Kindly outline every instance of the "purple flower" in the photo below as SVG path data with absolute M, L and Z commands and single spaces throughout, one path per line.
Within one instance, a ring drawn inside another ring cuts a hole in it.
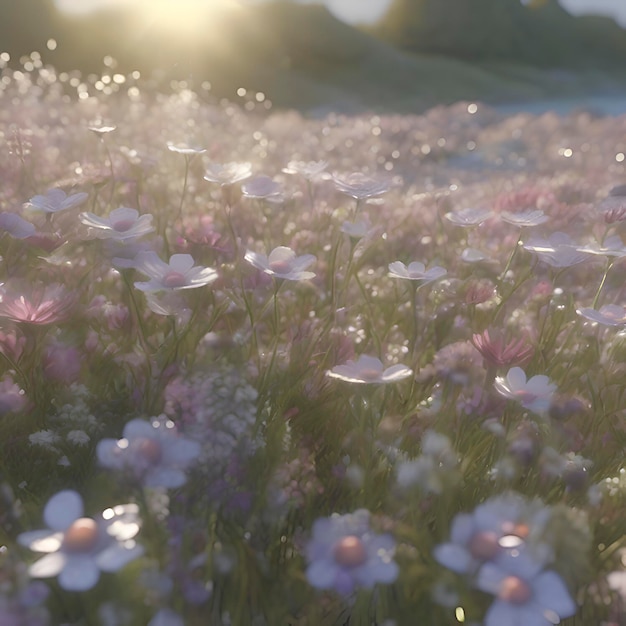
M 435 547 L 434 554 L 435 558 L 440 564 L 457 573 L 473 573 L 484 563 L 492 560 L 510 549 L 518 549 L 530 540 L 536 553 L 541 553 L 548 559 L 550 550 L 547 546 L 538 544 L 531 539 L 542 532 L 549 518 L 549 512 L 546 508 L 533 509 L 522 497 L 515 494 L 506 494 L 488 500 L 476 508 L 472 514 L 460 513 L 453 519 L 450 541 Z
M 138 506 L 134 504 L 121 505 L 108 509 L 94 519 L 83 517 L 83 501 L 76 491 L 64 490 L 53 496 L 44 507 L 44 519 L 49 528 L 44 530 L 26 532 L 19 535 L 18 542 L 36 552 L 42 552 L 47 554 L 31 566 L 28 573 L 35 578 L 45 578 L 58 576 L 60 586 L 67 591 L 84 591 L 92 588 L 98 582 L 101 572 L 115 572 L 142 554 L 143 550 L 133 539 L 139 530 Z
M 379 535 L 372 532 L 369 526 L 369 512 L 363 508 L 353 513 L 344 515 L 334 514 L 328 518 L 318 518 L 313 525 L 313 536 L 306 548 L 306 554 L 309 564 L 305 574 L 311 586 L 321 589 L 333 589 L 342 595 L 349 595 L 358 587 L 370 589 L 377 583 L 389 584 L 395 581 L 398 575 L 398 566 L 393 560 L 395 540 L 388 534 Z
M 200 453 L 201 448 L 198 442 L 178 436 L 175 430 L 174 423 L 169 420 L 154 420 L 150 422 L 140 419 L 134 419 L 127 423 L 123 433 L 124 437 L 120 440 L 104 439 L 98 443 L 97 454 L 100 464 L 108 468 L 121 470 L 128 469 L 147 487 L 155 487 L 174 488 L 182 486 L 186 481 L 185 470 L 193 463 Z
M 37 195 L 31 198 L 26 204 L 27 208 L 40 211 L 47 213 L 57 213 L 61 211 L 76 207 L 84 203 L 88 196 L 85 192 L 76 193 L 69 196 L 61 189 L 50 189 L 43 195 Z
M 478 573 L 476 584 L 479 589 L 497 596 L 485 615 L 485 626 L 501 626 L 505 625 L 518 626 L 551 626 L 559 623 L 560 619 L 574 615 L 577 609 L 576 605 L 559 575 L 552 571 L 543 571 L 543 564 L 532 559 L 526 551 L 516 551 L 503 554 L 496 562 L 485 563 Z

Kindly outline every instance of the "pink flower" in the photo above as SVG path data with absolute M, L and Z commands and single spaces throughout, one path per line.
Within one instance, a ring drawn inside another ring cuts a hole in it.
M 69 293 L 60 285 L 53 284 L 46 286 L 38 285 L 31 288 L 30 293 L 17 293 L 14 288 L 4 288 L 0 293 L 1 298 L 0 305 L 0 317 L 5 317 L 18 322 L 43 325 L 62 322 L 69 318 L 75 307 L 77 299 L 75 294 Z
M 488 329 L 481 334 L 473 334 L 471 341 L 474 346 L 481 354 L 488 363 L 493 366 L 510 366 L 514 364 L 518 364 L 530 358 L 533 353 L 533 348 L 527 344 L 523 338 L 506 342 L 502 336 L 491 336 Z

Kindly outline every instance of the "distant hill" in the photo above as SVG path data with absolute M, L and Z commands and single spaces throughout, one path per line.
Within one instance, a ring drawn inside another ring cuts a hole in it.
M 419 111 L 436 104 L 467 100 L 502 102 L 534 99 L 557 94 L 573 95 L 584 86 L 601 87 L 621 71 L 620 67 L 607 77 L 592 64 L 568 65 L 568 50 L 582 48 L 597 61 L 606 46 L 617 56 L 605 59 L 607 67 L 616 65 L 625 34 L 610 21 L 597 18 L 575 19 L 551 2 L 529 18 L 519 0 L 396 0 L 388 16 L 371 33 L 356 29 L 335 18 L 325 7 L 280 0 L 243 7 L 229 3 L 198 21 L 198 37 L 175 37 L 146 18 L 138 25 L 125 10 L 109 10 L 74 18 L 57 12 L 51 0 L 0 0 L 0 50 L 8 50 L 14 62 L 36 49 L 44 62 L 65 71 L 79 70 L 84 74 L 102 74 L 105 55 L 117 60 L 115 71 L 126 75 L 137 68 L 145 77 L 154 75 L 157 87 L 167 89 L 172 79 L 185 80 L 196 86 L 209 80 L 214 96 L 234 99 L 238 87 L 266 94 L 276 106 L 317 112 L 378 110 Z M 565 31 L 548 62 L 537 50 L 547 49 L 556 35 L 548 30 L 565 23 Z M 467 10 L 466 6 L 494 9 L 488 24 L 481 24 L 480 14 Z M 551 67 L 575 68 L 576 73 L 560 72 L 557 81 Z M 54 51 L 47 48 L 49 38 L 58 42 Z M 433 8 L 424 18 L 419 9 L 427 6 Z M 593 52 L 596 40 L 601 40 L 600 53 Z M 448 4 L 448 15 L 439 7 Z M 458 7 L 456 13 L 450 10 L 451 3 Z
M 545 68 L 591 69 L 599 66 L 618 68 L 626 62 L 626 32 L 609 18 L 589 17 L 574 17 L 559 5 L 558 0 L 544 0 L 526 5 L 517 0 L 393 0 L 390 10 L 370 32 L 400 49 L 414 53 L 442 55 L 477 62 L 498 60 L 525 64 Z

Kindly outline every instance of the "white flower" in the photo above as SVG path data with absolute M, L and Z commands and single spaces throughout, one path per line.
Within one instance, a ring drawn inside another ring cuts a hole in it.
M 217 279 L 217 272 L 213 269 L 194 265 L 194 261 L 190 254 L 175 254 L 171 256 L 169 264 L 162 261 L 154 251 L 143 251 L 136 256 L 132 266 L 140 272 L 149 276 L 151 280 L 147 282 L 134 282 L 135 287 L 145 292 L 166 290 L 192 289 L 207 285 Z
M 37 195 L 33 197 L 26 203 L 26 207 L 32 209 L 42 211 L 46 213 L 56 213 L 68 209 L 76 207 L 83 203 L 87 199 L 88 194 L 84 192 L 73 194 L 69 196 L 61 189 L 50 189 L 43 195 Z
M 265 175 L 260 175 L 248 180 L 241 187 L 243 195 L 249 198 L 262 199 L 274 202 L 283 202 L 284 196 L 282 186 L 271 178 Z
M 336 188 L 341 192 L 358 200 L 370 198 L 384 194 L 391 189 L 392 185 L 390 181 L 373 179 L 360 172 L 350 174 L 347 178 L 343 179 L 336 176 L 331 177 Z
M 527 250 L 537 255 L 539 259 L 554 267 L 560 268 L 569 267 L 584 261 L 588 258 L 586 254 L 580 251 L 578 247 L 566 233 L 560 232 L 555 232 L 546 239 L 537 237 L 531 238 L 522 246 Z
M 460 256 L 463 261 L 467 263 L 477 263 L 483 261 L 491 261 L 490 257 L 481 251 L 477 249 L 471 248 L 465 248 L 462 252 Z
M 615 257 L 619 258 L 626 257 L 626 247 L 621 238 L 617 235 L 613 235 L 604 240 L 603 244 L 593 243 L 578 248 L 578 251 L 595 256 L 600 256 Z
M 234 184 L 247 179 L 252 175 L 252 168 L 251 163 L 247 162 L 237 163 L 239 162 L 230 162 L 222 165 L 214 163 L 208 165 L 203 179 L 211 182 L 220 184 L 221 186 Z
M 479 209 L 469 207 L 446 213 L 444 216 L 455 225 L 463 227 L 470 227 L 479 225 L 491 217 L 492 212 L 486 209 Z
M 570 617 L 576 613 L 577 607 L 560 576 L 552 571 L 543 571 L 543 564 L 535 561 L 524 551 L 504 553 L 494 562 L 485 563 L 478 572 L 476 587 L 497 597 L 485 615 L 485 626 L 521 625 L 526 626 L 549 626 L 559 623 L 561 618 Z
M 288 174 L 298 174 L 310 181 L 319 176 L 326 168 L 328 164 L 327 161 L 322 160 L 314 162 L 293 161 L 292 159 L 282 171 Z
M 390 277 L 397 278 L 407 279 L 415 281 L 420 281 L 422 285 L 436 280 L 447 274 L 447 270 L 438 266 L 431 267 L 427 271 L 424 264 L 416 261 L 409 264 L 408 267 L 400 261 L 392 262 L 388 267 Z
M 611 304 L 603 306 L 598 310 L 591 308 L 586 308 L 576 309 L 578 314 L 594 322 L 609 326 L 619 326 L 626 325 L 626 307 L 618 305 Z
M 30 444 L 53 450 L 55 445 L 60 442 L 61 438 L 54 430 L 46 429 L 30 434 L 28 439 Z
M 114 239 L 122 241 L 139 237 L 154 231 L 152 224 L 153 215 L 139 215 L 138 211 L 132 208 L 120 207 L 111 211 L 108 218 L 99 217 L 92 213 L 86 212 L 80 214 L 79 218 L 82 223 L 94 230 L 98 238 Z
M 364 384 L 384 384 L 399 381 L 412 375 L 413 371 L 405 365 L 397 364 L 386 369 L 384 369 L 383 363 L 376 357 L 361 355 L 357 361 L 349 360 L 344 364 L 337 366 L 326 373 L 329 377 L 334 378 L 348 382 Z
M 505 378 L 501 377 L 496 377 L 494 385 L 496 389 L 501 395 L 521 403 L 526 408 L 535 412 L 540 412 L 547 411 L 550 406 L 552 397 L 556 389 L 556 385 L 550 382 L 549 378 L 544 375 L 537 375 L 527 380 L 525 372 L 519 367 L 512 367 Z
M 72 430 L 67 433 L 66 437 L 67 441 L 75 445 L 84 446 L 88 444 L 90 440 L 90 438 L 88 434 L 81 430 Z
M 58 576 L 59 586 L 68 591 L 84 591 L 92 588 L 98 582 L 101 572 L 115 572 L 142 554 L 143 550 L 133 539 L 139 530 L 138 506 L 134 504 L 122 505 L 107 509 L 94 519 L 83 517 L 83 501 L 76 491 L 64 490 L 53 496 L 44 507 L 44 520 L 49 528 L 45 530 L 25 532 L 18 536 L 18 542 L 36 552 L 48 553 L 29 567 L 29 575 L 35 578 L 45 578 Z
M 100 464 L 108 468 L 120 470 L 127 469 L 146 487 L 178 488 L 186 482 L 185 472 L 201 453 L 201 444 L 178 435 L 173 422 L 165 419 L 155 419 L 151 422 L 140 419 L 133 419 L 125 425 L 122 440 L 104 439 L 97 444 L 96 452 Z
M 180 154 L 184 155 L 186 158 L 191 157 L 205 153 L 206 149 L 195 147 L 191 147 L 186 144 L 176 144 L 168 143 L 167 147 L 171 151 Z
M 19 239 L 25 239 L 35 234 L 36 230 L 34 225 L 20 217 L 18 214 L 3 212 L 0 215 L 0 229 L 7 231 L 12 237 Z
M 501 212 L 500 216 L 502 220 L 515 226 L 522 227 L 531 227 L 539 225 L 549 220 L 549 217 L 545 215 L 543 211 L 538 209 L 529 209 L 527 210 L 513 213 L 505 210 Z
M 310 279 L 315 277 L 315 273 L 305 270 L 316 261 L 316 256 L 309 254 L 297 257 L 294 251 L 288 247 L 280 246 L 271 251 L 269 256 L 251 251 L 247 251 L 244 258 L 256 268 L 271 276 L 278 278 L 297 281 Z

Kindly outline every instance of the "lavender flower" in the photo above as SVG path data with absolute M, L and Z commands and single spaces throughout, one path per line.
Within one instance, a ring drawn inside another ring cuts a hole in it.
M 193 289 L 207 285 L 217 279 L 217 272 L 211 268 L 195 266 L 193 258 L 187 254 L 175 254 L 170 257 L 169 264 L 162 261 L 154 251 L 147 251 L 138 253 L 132 266 L 136 269 L 150 277 L 150 282 L 134 282 L 135 287 L 146 292 L 168 290 Z
M 311 585 L 320 589 L 333 589 L 343 595 L 349 595 L 358 587 L 370 589 L 377 583 L 391 584 L 395 581 L 399 572 L 398 566 L 393 560 L 395 540 L 388 534 L 379 535 L 372 532 L 369 525 L 369 512 L 363 508 L 352 513 L 344 515 L 334 514 L 328 518 L 318 518 L 313 525 L 313 535 L 306 547 L 306 555 L 309 562 L 306 572 L 306 577 Z
M 79 206 L 87 200 L 88 194 L 84 192 L 73 194 L 69 196 L 61 189 L 50 189 L 43 195 L 37 195 L 33 197 L 26 203 L 26 207 L 30 209 L 41 211 L 45 213 L 55 213 Z
M 536 375 L 527 380 L 526 375 L 520 367 L 515 367 L 510 369 L 506 377 L 496 377 L 495 382 L 495 388 L 501 395 L 521 403 L 526 408 L 534 412 L 544 412 L 549 409 L 552 397 L 556 389 L 556 385 L 550 381 L 548 377 L 544 375 Z
M 173 421 L 163 419 L 155 419 L 150 422 L 140 419 L 134 419 L 127 423 L 124 429 L 123 438 L 119 440 L 103 439 L 97 445 L 97 454 L 100 464 L 108 468 L 120 470 L 128 470 L 146 487 L 176 488 L 181 486 L 187 481 L 185 472 L 200 454 L 200 443 L 177 435 Z
M 105 239 L 114 239 L 120 241 L 137 238 L 154 231 L 152 224 L 153 215 L 139 215 L 138 211 L 134 209 L 125 207 L 120 207 L 110 212 L 109 216 L 105 218 L 100 217 L 92 213 L 86 212 L 79 215 L 79 220 L 93 231 L 98 238 Z
M 297 281 L 310 279 L 315 277 L 315 273 L 305 270 L 316 261 L 316 257 L 309 254 L 296 257 L 295 252 L 290 248 L 281 246 L 274 249 L 268 256 L 251 251 L 247 251 L 244 258 L 256 268 L 271 276 L 278 278 Z

